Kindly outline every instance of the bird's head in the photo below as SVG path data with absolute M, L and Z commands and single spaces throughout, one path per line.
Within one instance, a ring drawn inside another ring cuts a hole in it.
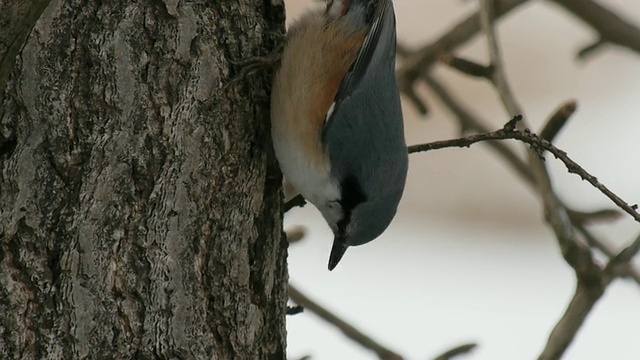
M 379 187 L 366 186 L 353 176 L 347 176 L 340 182 L 340 190 L 341 198 L 328 204 L 320 210 L 334 233 L 334 240 L 329 261 L 329 270 L 333 270 L 341 259 L 348 247 L 362 245 L 379 237 L 388 227 L 395 215 L 404 187 L 404 180 L 390 183 L 381 181 Z

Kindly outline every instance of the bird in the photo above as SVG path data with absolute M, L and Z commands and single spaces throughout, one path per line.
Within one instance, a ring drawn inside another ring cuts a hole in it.
M 349 247 L 365 244 L 379 237 L 388 227 L 395 216 L 404 191 L 408 168 L 408 155 L 404 134 L 403 116 L 395 74 L 396 42 L 396 18 L 391 0 L 325 0 L 325 6 L 308 11 L 290 26 L 279 64 L 274 75 L 271 92 L 271 132 L 274 151 L 285 180 L 318 209 L 333 232 L 334 239 L 329 258 L 328 270 L 334 269 Z

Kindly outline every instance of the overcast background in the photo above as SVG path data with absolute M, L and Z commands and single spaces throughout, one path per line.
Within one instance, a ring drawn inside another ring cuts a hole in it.
M 336 270 L 329 272 L 326 267 L 332 239 L 330 230 L 314 207 L 293 210 L 286 218 L 287 228 L 302 224 L 309 230 L 304 242 L 290 246 L 288 262 L 291 282 L 321 303 L 408 359 L 428 359 L 451 347 L 470 341 L 479 342 L 479 348 L 463 360 L 535 359 L 543 347 L 550 332 L 568 304 L 575 287 L 573 272 L 561 257 L 554 235 L 543 222 L 540 200 L 483 144 L 467 149 L 449 149 L 411 155 L 408 184 L 395 221 L 379 239 L 367 245 L 349 250 Z M 640 202 L 640 56 L 624 49 L 610 46 L 583 62 L 574 60 L 577 50 L 595 40 L 593 31 L 554 5 L 544 1 L 532 1 L 506 17 L 498 27 L 508 78 L 535 131 L 564 100 L 577 99 L 579 108 L 555 143 L 622 198 L 632 203 Z M 640 359 L 640 286 L 624 279 L 611 284 L 568 351 L 564 359 Z M 415 47 L 437 38 L 452 25 L 477 10 L 477 1 L 431 0 L 395 0 L 399 41 Z M 288 317 L 288 354 L 292 360 L 310 354 L 314 360 L 375 359 L 375 355 L 355 344 L 311 313 Z M 439 66 L 434 73 L 472 108 L 499 129 L 508 118 L 490 85 Z M 406 101 L 403 107 L 408 145 L 458 136 L 454 119 L 426 90 L 422 89 L 433 110 L 429 116 L 422 119 Z M 553 180 L 560 197 L 576 209 L 589 210 L 613 206 L 610 201 L 576 176 L 568 174 L 559 160 L 548 158 Z M 620 222 L 595 227 L 597 233 L 618 247 L 639 235 L 640 226 L 627 216 Z M 640 1 L 601 0 L 606 5 L 640 26 Z M 484 38 L 480 36 L 459 51 L 461 55 L 484 62 L 487 58 Z M 287 19 L 295 19 L 312 1 L 290 0 L 287 4 Z

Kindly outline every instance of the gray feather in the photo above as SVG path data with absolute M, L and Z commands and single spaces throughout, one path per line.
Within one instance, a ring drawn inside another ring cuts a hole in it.
M 393 218 L 404 189 L 408 165 L 408 157 L 404 138 L 403 123 L 399 96 L 395 76 L 396 33 L 395 28 L 395 17 L 390 0 L 383 0 L 378 3 L 372 19 L 373 25 L 355 62 L 342 84 L 335 101 L 335 107 L 325 127 L 323 134 L 323 141 L 329 155 L 332 175 L 339 179 L 351 176 L 357 180 L 367 200 L 355 208 L 351 218 L 351 227 L 357 229 L 352 238 L 345 239 L 348 245 L 359 245 L 374 239 L 386 229 Z M 353 1 L 352 6 L 356 6 L 357 1 Z

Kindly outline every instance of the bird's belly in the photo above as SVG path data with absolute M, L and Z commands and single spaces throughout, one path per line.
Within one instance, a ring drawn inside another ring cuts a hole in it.
M 296 148 L 289 145 L 282 143 L 274 139 L 274 149 L 282 172 L 287 182 L 293 186 L 304 198 L 319 208 L 323 207 L 328 200 L 335 200 L 340 198 L 339 187 L 330 178 L 329 170 L 324 167 L 315 166 L 312 162 L 299 151 L 293 150 Z

